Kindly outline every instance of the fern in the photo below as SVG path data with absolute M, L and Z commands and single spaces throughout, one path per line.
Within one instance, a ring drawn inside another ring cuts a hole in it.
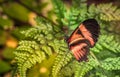
M 73 7 L 76 8 L 86 8 L 86 4 L 87 6 L 86 1 L 88 0 L 73 0 L 72 3 Z
M 40 62 L 45 59 L 45 54 L 41 51 L 39 49 L 39 45 L 34 41 L 22 41 L 20 42 L 18 47 L 14 53 L 16 55 L 15 58 L 17 60 L 18 66 L 18 70 L 20 74 L 20 76 L 25 77 L 26 77 L 26 73 L 27 69 L 31 67 L 35 64 L 36 64 L 36 62 L 42 63 Z
M 116 21 L 120 20 L 120 13 L 119 15 L 120 10 L 116 8 L 118 7 L 114 6 L 110 3 L 108 4 L 101 4 L 96 7 L 99 9 L 100 13 L 100 19 L 107 21 Z M 104 7 L 105 7 L 105 8 L 104 9 Z
M 80 7 L 77 7 L 79 8 L 73 7 L 71 7 L 69 11 L 64 13 L 65 18 L 62 20 L 63 24 L 63 25 L 67 25 L 68 26 L 70 30 L 74 30 L 78 25 L 79 24 L 81 24 L 79 23 L 83 21 L 87 18 L 90 18 L 88 17 L 87 16 L 87 11 L 86 4 L 84 3 L 80 4 L 84 6 Z M 79 1 L 78 3 L 80 3 Z M 73 4 L 73 6 L 74 6 L 74 5 Z M 83 10 L 83 8 L 84 8 L 84 9 Z M 80 9 L 82 10 L 79 10 Z
M 57 77 L 57 75 L 61 68 L 65 66 L 67 63 L 68 65 L 68 61 L 69 63 L 72 58 L 72 55 L 70 53 L 66 52 L 64 53 L 57 54 L 59 55 L 57 56 L 54 64 L 53 67 L 52 72 L 52 76 L 54 77 Z
M 64 13 L 62 13 L 66 11 L 66 9 L 64 5 L 61 0 L 52 0 L 52 2 L 54 6 L 55 11 L 54 11 L 58 19 L 57 18 L 57 22 L 60 23 L 58 24 L 62 26 L 64 24 L 60 21 L 64 18 Z
M 24 40 L 20 42 L 18 48 L 17 46 L 15 53 L 14 51 L 15 57 L 16 61 L 17 59 L 18 70 L 20 74 L 21 77 L 25 77 L 26 75 L 26 71 L 38 62 L 41 63 L 47 56 L 48 55 L 50 56 L 54 52 L 58 53 L 59 52 L 61 47 L 67 46 L 64 41 L 64 40 L 59 41 L 58 39 L 61 38 L 59 37 L 63 35 L 59 35 L 58 30 L 57 30 L 53 31 L 53 27 L 48 24 L 45 23 L 45 26 L 44 24 L 40 24 L 42 25 L 38 24 L 39 25 L 41 26 L 37 26 L 34 28 L 30 28 L 29 30 L 23 31 L 22 32 L 25 36 L 27 40 Z M 40 19 L 36 20 L 39 21 L 39 20 Z M 41 23 L 43 23 L 42 21 Z M 57 31 L 57 33 L 55 32 Z
M 88 63 L 84 62 L 78 64 L 76 68 L 77 68 L 75 72 L 75 77 L 81 77 L 85 76 L 85 74 L 100 64 L 97 62 L 96 61 L 94 58 L 91 57 L 90 56 L 89 61 Z
M 102 63 L 102 66 L 101 67 L 107 70 L 113 71 L 111 70 L 120 70 L 120 66 L 119 68 L 120 64 L 120 57 L 116 57 L 118 58 L 109 58 L 105 59 Z
M 120 71 L 120 60 L 119 56 L 120 50 L 120 43 L 116 41 L 116 39 L 120 39 L 113 35 L 107 31 L 106 32 L 106 28 L 110 27 L 111 21 L 113 22 L 120 21 L 119 17 L 120 11 L 119 13 L 119 9 L 111 4 L 103 4 L 95 5 L 93 4 L 87 7 L 86 0 L 74 0 L 71 7 L 70 8 L 66 10 L 65 5 L 59 0 L 52 0 L 55 10 L 55 15 L 56 13 L 58 23 L 57 24 L 50 21 L 44 18 L 40 17 L 36 18 L 37 26 L 21 32 L 21 33 L 25 35 L 25 39 L 21 41 L 20 41 L 18 46 L 14 52 L 18 68 L 18 73 L 19 73 L 21 77 L 26 77 L 26 71 L 36 64 L 36 63 L 40 63 L 45 59 L 50 58 L 48 57 L 54 54 L 52 53 L 56 53 L 57 55 L 53 64 L 51 68 L 51 75 L 49 76 L 56 77 L 66 77 L 64 76 L 71 77 L 83 77 L 87 76 L 92 77 L 109 77 L 116 76 L 120 75 L 116 71 Z M 95 47 L 90 49 L 89 60 L 89 62 L 80 62 L 80 63 L 76 61 L 68 47 L 68 46 L 65 40 L 64 41 L 64 36 L 67 34 L 69 35 L 81 22 L 89 18 L 96 18 L 101 26 L 101 34 L 98 41 L 95 46 Z M 67 27 L 68 29 L 68 33 L 64 32 L 63 27 Z M 63 73 L 67 71 L 67 74 Z
M 99 40 L 95 47 L 91 49 L 93 52 L 100 52 L 106 49 L 107 50 L 108 50 L 115 53 L 119 53 L 120 51 L 119 52 L 120 48 L 119 42 L 118 44 L 114 39 L 115 37 L 112 35 L 101 35 Z
M 74 76 L 74 72 L 76 69 L 77 64 L 78 62 L 76 60 L 72 59 L 68 64 L 63 67 L 62 68 L 58 74 L 58 77 L 70 77 Z

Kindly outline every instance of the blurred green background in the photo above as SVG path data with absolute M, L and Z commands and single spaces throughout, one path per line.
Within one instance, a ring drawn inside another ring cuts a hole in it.
M 53 13 L 54 8 L 53 10 L 50 0 L 0 0 L 0 77 L 10 77 L 11 75 L 11 70 L 13 67 L 14 59 L 13 50 L 17 47 L 18 43 L 19 40 L 23 39 L 23 35 L 21 35 L 19 31 L 22 30 L 27 29 L 36 25 L 34 19 L 36 16 L 40 16 L 49 18 L 49 20 L 51 20 L 55 21 L 55 17 Z M 120 1 L 118 0 L 88 0 L 87 2 L 89 6 L 92 3 L 98 4 L 103 3 L 107 3 L 111 2 L 115 5 L 119 7 L 120 7 Z M 43 67 L 45 67 L 49 68 L 49 66 L 45 65 L 44 62 L 43 62 L 40 67 L 35 67 L 32 69 L 37 68 L 41 68 L 43 73 L 45 70 L 46 72 L 46 68 Z M 71 2 L 71 0 L 63 0 L 63 2 L 70 6 Z M 49 59 L 47 62 L 49 63 Z M 53 55 L 52 57 L 54 57 Z M 32 71 L 31 69 L 30 71 Z

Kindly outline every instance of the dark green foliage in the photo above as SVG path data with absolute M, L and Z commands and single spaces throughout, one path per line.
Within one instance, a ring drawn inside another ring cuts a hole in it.
M 105 30 L 109 27 L 115 26 L 113 25 L 110 26 L 111 22 L 113 22 L 120 21 L 119 17 L 120 13 L 118 8 L 116 6 L 112 6 L 112 4 L 105 4 L 95 5 L 93 4 L 88 7 L 84 0 L 77 0 L 73 1 L 73 5 L 67 11 L 62 1 L 58 0 L 52 0 L 53 3 L 55 8 L 55 13 L 57 17 L 57 21 L 58 21 L 57 25 L 42 17 L 36 18 L 37 26 L 29 29 L 25 31 L 21 31 L 23 32 L 21 33 L 25 35 L 25 39 L 19 42 L 19 45 L 14 52 L 18 67 L 18 71 L 21 77 L 26 77 L 26 71 L 36 64 L 36 63 L 40 63 L 54 53 L 58 54 L 57 55 L 53 64 L 51 68 L 51 76 L 54 77 L 103 77 L 112 77 L 119 76 L 118 72 L 115 71 L 120 71 L 120 59 L 119 55 L 120 51 L 120 41 L 116 40 L 117 39 L 116 35 L 119 36 L 118 34 L 114 33 L 114 35 L 107 30 Z M 70 51 L 65 40 L 64 39 L 65 34 L 66 34 L 63 29 L 64 26 L 68 28 L 68 33 L 71 33 L 76 27 L 77 26 L 83 21 L 89 18 L 95 18 L 99 23 L 101 27 L 101 33 L 98 41 L 94 48 L 91 48 L 90 53 L 88 56 L 89 58 L 89 62 L 77 62 L 76 60 Z M 111 32 L 115 32 L 114 30 Z
M 11 2 L 10 4 L 6 6 L 5 4 L 2 5 L 3 9 L 3 11 L 11 17 L 12 17 L 21 21 L 26 22 L 28 21 L 28 16 L 30 11 L 24 7 L 19 4 L 15 2 Z M 23 10 L 25 11 L 20 11 Z M 18 9 L 19 7 L 19 11 Z M 14 15 L 15 14 L 17 15 Z M 23 18 L 23 16 L 24 16 L 24 17 Z
M 0 17 L 0 28 L 6 29 L 14 27 L 13 26 L 13 22 L 9 19 L 7 19 Z
M 39 15 L 41 13 L 42 9 L 46 6 L 47 6 L 48 3 L 47 2 L 45 3 L 41 3 L 41 1 L 34 0 L 30 0 L 22 1 L 24 0 L 19 0 L 19 2 L 23 5 L 27 6 L 27 8 L 29 8 L 34 11 L 38 13 Z
M 91 57 L 89 57 L 89 62 L 87 64 L 86 62 L 78 63 L 76 69 L 75 73 L 75 77 L 83 77 L 84 75 L 95 67 L 97 67 L 99 64 L 96 60 Z
M 8 63 L 1 60 L 0 61 L 0 66 L 1 70 L 0 68 L 0 74 L 1 74 L 10 70 L 11 68 L 11 67 Z
M 108 3 L 110 4 L 101 4 L 98 6 L 97 7 L 100 12 L 101 12 L 100 15 L 100 19 L 107 21 L 119 21 L 120 19 L 120 13 L 119 15 L 120 9 L 116 9 L 118 8 L 116 6 L 112 6 L 112 3 Z M 104 8 L 105 7 L 107 8 Z
M 60 26 L 63 26 L 63 24 L 61 20 L 64 18 L 64 12 L 66 12 L 66 10 L 64 4 L 60 1 L 62 0 L 52 0 L 54 6 L 54 10 L 56 11 L 54 11 L 56 15 L 59 19 L 57 19 L 57 23 L 58 22 Z
M 119 42 L 116 42 L 116 40 L 114 40 L 114 36 L 112 35 L 101 35 L 99 40 L 95 47 L 91 49 L 91 50 L 95 52 L 100 52 L 102 50 L 103 51 L 104 50 L 108 50 L 115 53 L 119 53 L 120 51 L 119 52 L 120 48 Z M 98 50 L 99 51 L 97 51 L 97 50 Z
M 53 66 L 52 75 L 53 77 L 57 77 L 57 75 L 62 67 L 64 67 L 69 61 L 70 63 L 71 58 L 72 60 L 72 55 L 69 51 L 68 53 L 68 49 L 66 52 L 61 52 L 64 51 L 66 49 L 62 50 L 61 51 L 56 58 L 56 60 Z M 63 49 L 63 48 L 62 47 L 62 49 Z
M 118 58 L 109 58 L 105 59 L 102 63 L 102 68 L 106 69 L 107 70 L 120 70 L 120 66 L 119 68 L 120 62 L 120 57 L 116 57 Z
M 48 23 L 41 21 L 43 22 L 39 21 L 41 19 L 39 18 L 37 19 L 38 23 L 38 26 L 34 27 L 36 28 L 31 28 L 25 31 L 22 31 L 22 34 L 24 34 L 27 40 L 24 40 L 19 42 L 19 46 L 17 47 L 15 53 L 14 51 L 15 57 L 16 61 L 17 59 L 18 66 L 18 70 L 20 74 L 20 76 L 25 77 L 26 75 L 26 70 L 32 66 L 36 64 L 36 62 L 42 63 L 41 62 L 46 58 L 47 58 L 48 55 L 53 55 L 51 54 L 55 52 L 57 53 L 61 51 L 61 49 L 64 53 L 65 52 L 67 48 L 67 44 L 63 41 L 65 40 L 58 40 L 61 39 L 61 35 L 63 37 L 62 33 L 60 36 L 59 32 L 60 33 L 58 29 L 57 31 L 57 28 L 54 27 L 49 24 L 49 22 L 46 22 Z M 53 29 L 55 28 L 55 30 Z

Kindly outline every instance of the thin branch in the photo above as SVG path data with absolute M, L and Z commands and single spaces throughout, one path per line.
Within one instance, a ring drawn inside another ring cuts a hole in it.
M 32 9 L 26 5 L 24 4 L 19 0 L 15 0 L 15 2 L 16 2 L 28 9 L 34 12 L 39 16 L 43 17 L 44 18 L 50 22 L 54 25 L 58 25 L 55 23 L 51 20 L 39 13 L 33 9 Z M 5 0 L 2 2 L 0 2 L 0 5 L 10 2 L 9 0 Z
M 32 9 L 20 1 L 21 0 L 16 0 L 16 2 L 20 4 L 26 8 L 34 12 L 39 16 L 40 16 L 44 18 L 50 22 L 54 25 L 56 25 L 53 21 L 44 16 L 33 9 Z

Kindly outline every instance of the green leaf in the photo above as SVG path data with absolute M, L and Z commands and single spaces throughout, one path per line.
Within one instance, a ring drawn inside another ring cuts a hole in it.
M 14 58 L 13 51 L 15 49 L 11 48 L 5 48 L 3 52 L 3 57 L 7 59 L 13 59 Z
M 7 72 L 11 69 L 11 65 L 10 67 L 9 63 L 5 62 L 1 60 L 0 61 L 0 74 Z
M 11 17 L 21 21 L 23 22 L 27 22 L 28 20 L 29 10 L 27 9 L 23 6 L 15 2 L 9 2 L 6 6 L 4 3 L 2 7 L 4 12 Z
M 0 17 L 0 27 L 4 29 L 11 29 L 13 26 L 13 21 L 9 20 L 11 19 Z

